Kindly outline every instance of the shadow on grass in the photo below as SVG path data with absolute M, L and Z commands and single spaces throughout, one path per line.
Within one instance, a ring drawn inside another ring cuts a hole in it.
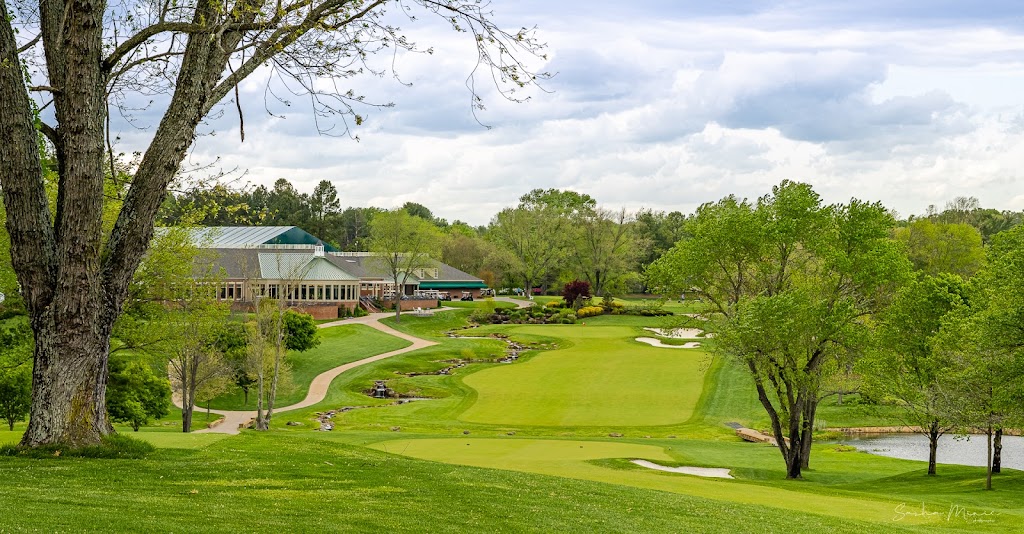
M 48 445 L 37 447 L 25 447 L 13 444 L 0 446 L 0 456 L 5 456 L 31 458 L 64 458 L 68 457 L 114 459 L 139 459 L 156 450 L 154 446 L 147 442 L 121 434 L 105 435 L 100 444 L 81 447 L 70 447 L 59 445 Z

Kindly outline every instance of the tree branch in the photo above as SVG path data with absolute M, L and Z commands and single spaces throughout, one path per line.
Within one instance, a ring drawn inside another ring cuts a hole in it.
M 168 32 L 189 33 L 212 33 L 213 27 L 195 23 L 173 22 L 161 22 L 143 29 L 119 45 L 108 57 L 103 60 L 102 67 L 103 72 L 108 73 L 128 54 L 148 40 L 162 33 Z

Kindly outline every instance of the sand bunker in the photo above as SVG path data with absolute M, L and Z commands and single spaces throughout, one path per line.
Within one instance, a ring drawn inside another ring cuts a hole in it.
M 695 341 L 688 342 L 682 345 L 671 345 L 663 343 L 661 340 L 655 338 L 641 337 L 637 337 L 636 341 L 648 344 L 657 347 L 662 348 L 685 349 L 699 348 L 701 344 Z
M 646 468 L 668 472 L 685 474 L 703 477 L 733 479 L 727 468 L 710 468 L 685 466 L 675 467 L 670 467 L 661 465 L 644 460 L 632 460 L 632 463 Z
M 713 334 L 709 334 L 705 335 L 704 331 L 700 329 L 692 328 L 660 329 L 658 328 L 644 328 L 647 330 L 659 336 L 664 337 L 678 339 L 692 339 L 704 337 L 709 338 L 713 337 Z

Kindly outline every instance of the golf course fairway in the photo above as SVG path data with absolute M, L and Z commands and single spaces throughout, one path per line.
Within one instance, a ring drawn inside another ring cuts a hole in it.
M 460 420 L 476 423 L 547 426 L 652 426 L 678 424 L 690 418 L 702 392 L 708 356 L 699 350 L 669 350 L 656 348 L 636 342 L 636 329 L 624 326 L 546 325 L 514 327 L 508 331 L 514 335 L 532 335 L 556 337 L 565 341 L 566 348 L 539 353 L 528 361 L 485 369 L 465 377 L 463 383 L 477 391 L 477 401 L 459 416 Z
M 733 480 L 709 479 L 686 475 L 656 471 L 638 467 L 615 468 L 597 464 L 593 460 L 612 459 L 643 459 L 659 462 L 676 461 L 660 446 L 594 441 L 573 441 L 563 440 L 443 438 L 394 440 L 370 444 L 370 448 L 416 458 L 452 464 L 501 469 L 557 476 L 665 491 L 710 499 L 768 506 L 810 513 L 876 522 L 891 521 L 900 502 L 890 500 L 841 495 L 814 494 Z M 901 524 L 941 524 L 941 519 L 934 516 L 922 517 L 908 515 L 900 519 Z

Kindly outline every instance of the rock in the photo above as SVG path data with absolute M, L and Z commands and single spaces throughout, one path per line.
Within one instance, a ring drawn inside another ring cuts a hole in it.
M 470 434 L 470 431 L 469 430 L 465 430 L 464 429 L 463 434 L 466 435 Z
M 288 421 L 286 424 L 286 426 L 304 426 L 304 424 L 300 422 L 294 421 Z
M 396 432 L 400 431 L 402 427 L 398 426 L 392 426 L 390 429 L 391 431 Z
M 511 436 L 517 435 L 515 431 L 510 431 L 506 433 L 506 435 Z
M 614 438 L 619 438 L 623 437 L 623 434 L 619 433 L 611 433 L 607 436 Z

